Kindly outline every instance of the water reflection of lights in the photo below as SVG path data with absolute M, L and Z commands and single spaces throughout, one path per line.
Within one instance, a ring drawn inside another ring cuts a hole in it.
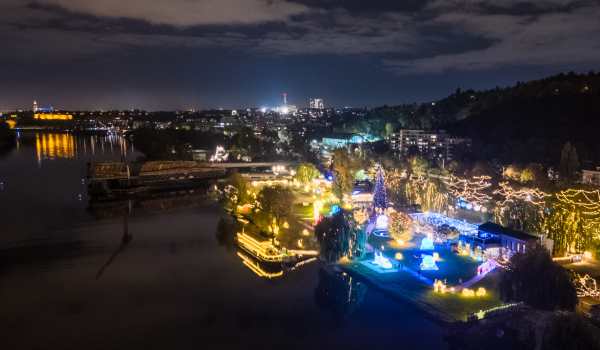
M 39 164 L 43 160 L 66 159 L 72 159 L 76 158 L 80 155 L 90 155 L 94 156 L 98 153 L 104 154 L 105 153 L 115 154 L 117 152 L 124 158 L 134 152 L 133 146 L 128 143 L 126 139 L 118 135 L 110 134 L 107 136 L 98 136 L 94 135 L 87 137 L 78 137 L 68 133 L 35 133 L 36 158 Z
M 71 159 L 75 157 L 75 144 L 74 137 L 69 134 L 52 134 L 38 133 L 36 136 L 36 154 L 38 162 L 44 159 L 56 159 L 58 158 Z

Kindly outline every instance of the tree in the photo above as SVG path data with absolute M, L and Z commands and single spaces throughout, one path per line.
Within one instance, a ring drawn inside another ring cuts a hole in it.
M 600 235 L 600 190 L 588 191 L 580 189 L 568 189 L 556 193 L 548 216 L 544 223 L 544 229 L 554 241 L 555 254 L 560 255 L 569 251 L 581 252 L 592 247 L 594 242 Z
M 333 193 L 339 198 L 342 199 L 344 194 L 348 194 L 352 191 L 354 183 L 354 173 L 357 168 L 357 162 L 350 158 L 345 149 L 336 149 L 333 154 L 333 163 L 332 163 L 334 175 Z
M 421 176 L 426 175 L 427 172 L 429 168 L 429 164 L 428 161 L 422 158 L 415 156 L 410 158 L 409 163 L 409 167 L 410 173 L 416 175 Z
M 321 174 L 317 168 L 313 164 L 309 163 L 301 163 L 296 170 L 295 179 L 300 182 L 304 184 L 310 183 L 314 179 L 318 178 Z
M 522 301 L 535 308 L 545 310 L 574 310 L 578 301 L 575 287 L 568 271 L 553 261 L 550 255 L 542 245 L 537 244 L 528 247 L 526 253 L 513 255 L 508 270 L 502 275 L 500 283 L 500 293 L 503 300 L 508 301 Z
M 264 213 L 276 227 L 280 227 L 283 223 L 291 215 L 294 198 L 293 193 L 288 189 L 282 186 L 274 186 L 270 187 L 266 187 L 261 190 L 257 198 L 260 208 Z M 271 231 L 275 231 L 273 226 Z
M 357 228 L 353 221 L 352 215 L 342 210 L 335 214 L 320 221 L 315 228 L 315 234 L 320 246 L 320 258 L 327 262 L 335 262 L 343 257 L 362 256 L 366 242 L 366 236 L 363 230 Z
M 249 189 L 247 180 L 243 176 L 236 172 L 228 177 L 226 181 L 227 184 L 225 188 L 226 195 L 225 196 L 226 205 L 230 207 L 230 208 L 234 208 L 239 205 L 244 205 L 250 203 L 251 199 L 250 195 L 248 192 Z
M 412 233 L 411 226 L 412 222 L 411 218 L 407 214 L 400 212 L 393 212 L 389 214 L 389 232 L 391 237 L 396 240 L 401 240 L 408 243 L 412 238 Z
M 561 153 L 560 166 L 559 170 L 562 177 L 566 179 L 573 180 L 580 166 L 578 155 L 576 150 L 574 146 L 568 141 L 563 147 Z
M 383 170 L 380 166 L 377 172 L 374 192 L 373 199 L 374 208 L 377 209 L 383 210 L 387 209 L 388 205 L 385 182 Z

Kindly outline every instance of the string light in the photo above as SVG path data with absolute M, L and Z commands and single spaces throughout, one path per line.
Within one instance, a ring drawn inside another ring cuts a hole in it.
M 470 179 L 466 179 L 452 176 L 445 180 L 445 182 L 449 193 L 456 198 L 465 200 L 473 204 L 481 206 L 492 199 L 491 196 L 484 192 L 491 186 L 491 177 L 487 176 L 475 176 Z
M 588 275 L 583 275 L 575 274 L 575 278 L 574 280 L 577 292 L 577 296 L 581 298 L 582 297 L 587 297 L 600 298 L 600 290 L 598 287 L 596 279 L 595 279 Z
M 498 184 L 500 188 L 494 191 L 493 194 L 502 196 L 503 200 L 498 203 L 501 206 L 506 206 L 517 201 L 521 201 L 533 204 L 534 205 L 540 207 L 544 206 L 546 198 L 550 197 L 550 195 L 538 189 L 522 188 L 517 190 L 513 188 L 506 182 L 502 182 Z

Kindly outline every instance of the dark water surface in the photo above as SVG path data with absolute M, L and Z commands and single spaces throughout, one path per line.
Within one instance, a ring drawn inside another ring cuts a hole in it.
M 281 278 L 270 280 L 260 278 L 244 265 L 232 246 L 220 244 L 216 237 L 216 227 L 221 214 L 217 206 L 190 194 L 178 209 L 177 199 L 153 200 L 146 203 L 132 203 L 133 210 L 128 220 L 128 235 L 124 235 L 124 217 L 116 210 L 89 211 L 84 182 L 86 162 L 90 160 L 119 160 L 123 157 L 135 158 L 135 151 L 120 139 L 85 136 L 30 134 L 21 136 L 18 149 L 0 158 L 0 324 L 2 349 L 154 349 L 269 348 L 280 347 L 310 349 L 337 348 L 359 348 L 436 349 L 445 348 L 440 328 L 411 306 L 388 298 L 367 285 L 346 275 L 323 269 L 316 261 L 286 273 Z

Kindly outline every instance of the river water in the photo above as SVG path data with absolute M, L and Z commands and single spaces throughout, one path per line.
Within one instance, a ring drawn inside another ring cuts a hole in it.
M 310 349 L 329 348 L 445 348 L 442 329 L 409 304 L 390 299 L 359 279 L 320 266 L 318 262 L 309 263 L 274 279 L 261 278 L 245 265 L 233 246 L 216 233 L 221 211 L 201 194 L 187 192 L 137 203 L 122 203 L 106 206 L 90 205 L 86 194 L 85 173 L 86 163 L 90 161 L 133 159 L 139 156 L 129 144 L 119 137 L 79 136 L 64 134 L 20 134 L 18 147 L 8 154 L 0 156 L 0 324 L 2 349 L 138 349 L 268 348 L 281 347 Z

